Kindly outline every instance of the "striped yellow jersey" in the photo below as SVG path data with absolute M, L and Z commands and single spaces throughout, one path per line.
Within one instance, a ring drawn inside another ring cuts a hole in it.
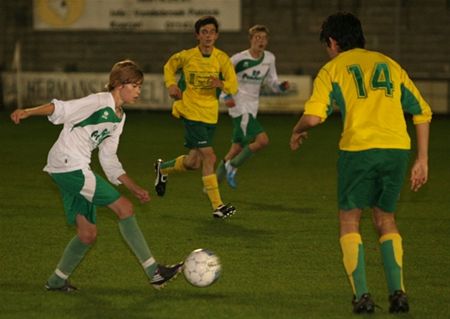
M 432 115 L 431 109 L 407 74 L 398 63 L 386 56 L 377 52 L 356 48 L 341 53 L 322 67 L 314 81 L 314 87 L 312 95 L 305 105 L 305 114 L 320 116 L 323 122 L 332 113 L 334 108 L 339 108 L 343 121 L 343 129 L 339 145 L 340 150 L 355 151 L 377 148 L 410 149 L 410 139 L 407 131 L 404 112 L 412 114 L 414 124 L 430 122 Z
M 166 88 L 177 83 L 177 72 L 181 71 L 181 76 L 178 86 L 182 89 L 183 93 L 182 100 L 173 102 L 173 114 L 177 117 L 181 116 L 189 120 L 198 121 L 210 124 L 215 124 L 218 120 L 219 97 L 220 93 L 218 89 L 211 87 L 210 77 L 220 78 L 223 82 L 223 87 L 222 91 L 227 94 L 234 94 L 237 92 L 238 84 L 233 65 L 228 55 L 217 48 L 213 48 L 211 55 L 207 56 L 203 55 L 198 47 L 181 51 L 171 56 L 164 67 L 164 77 Z

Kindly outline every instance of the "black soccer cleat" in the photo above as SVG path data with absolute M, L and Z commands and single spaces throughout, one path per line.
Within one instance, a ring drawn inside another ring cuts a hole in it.
M 161 197 L 164 196 L 166 189 L 167 177 L 168 176 L 161 173 L 161 169 L 160 167 L 162 163 L 162 159 L 158 159 L 155 163 L 154 165 L 156 177 L 155 180 L 155 190 L 157 194 L 157 195 Z
M 357 314 L 366 313 L 374 313 L 375 309 L 376 306 L 369 293 L 366 293 L 361 296 L 359 300 L 356 300 L 356 298 L 354 295 L 352 303 L 353 307 L 353 312 Z
M 177 276 L 182 270 L 184 262 L 181 262 L 174 265 L 170 266 L 168 266 L 158 265 L 156 270 L 151 280 L 150 279 L 150 284 L 156 289 L 161 289 L 170 281 L 176 278 Z
M 398 290 L 394 292 L 394 294 L 389 296 L 390 307 L 389 310 L 390 313 L 405 313 L 409 312 L 409 306 L 408 299 L 406 293 L 401 290 Z
M 49 287 L 51 286 L 47 283 L 46 283 L 45 287 L 47 291 L 57 291 L 61 292 L 68 293 L 74 292 L 78 290 L 75 286 L 71 285 L 69 281 L 65 279 L 64 284 L 64 285 L 60 287 Z
M 224 219 L 229 217 L 235 213 L 236 212 L 236 208 L 229 203 L 225 205 L 223 204 L 218 206 L 213 212 L 213 217 L 215 218 L 219 218 Z

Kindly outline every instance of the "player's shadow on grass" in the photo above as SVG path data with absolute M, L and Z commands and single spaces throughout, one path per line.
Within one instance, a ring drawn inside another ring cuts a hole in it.
M 232 216 L 228 219 L 215 219 L 203 220 L 200 226 L 197 227 L 198 232 L 205 235 L 212 236 L 220 236 L 230 238 L 236 237 L 245 238 L 250 238 L 254 239 L 259 238 L 267 238 L 273 234 L 273 232 L 266 229 L 258 228 L 254 228 L 248 227 L 240 222 L 234 222 Z
M 161 291 L 154 291 L 149 287 L 150 290 L 142 289 L 137 290 L 124 288 L 115 289 L 107 288 L 93 288 L 86 292 L 81 292 L 75 296 L 78 301 L 78 305 L 74 306 L 67 312 L 71 313 L 78 318 L 88 319 L 95 318 L 156 318 L 160 315 L 164 316 L 172 312 L 167 308 L 169 304 L 183 305 L 198 301 L 205 302 L 214 302 L 224 300 L 230 296 L 210 290 L 204 290 L 199 288 L 191 287 L 186 282 L 187 288 L 173 287 L 168 287 Z M 183 279 L 178 277 L 177 281 Z M 81 313 L 80 309 L 85 309 Z M 193 306 L 187 306 L 188 309 Z
M 283 213 L 306 214 L 314 214 L 318 212 L 316 208 L 311 207 L 297 206 L 290 206 L 283 204 L 279 203 L 255 202 L 237 200 L 233 202 L 242 210 L 247 208 L 251 211 L 263 212 L 278 213 Z

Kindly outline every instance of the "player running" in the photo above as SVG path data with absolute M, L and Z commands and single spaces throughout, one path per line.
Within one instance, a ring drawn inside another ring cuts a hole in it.
M 203 187 L 211 203 L 213 210 L 213 218 L 226 218 L 235 213 L 236 209 L 230 204 L 223 204 L 220 194 L 217 177 L 214 171 L 216 157 L 213 147 L 213 138 L 218 118 L 218 111 L 219 105 L 218 98 L 221 90 L 227 94 L 234 94 L 237 90 L 237 81 L 233 66 L 229 58 L 225 53 L 214 46 L 218 37 L 219 27 L 217 20 L 211 16 L 206 16 L 199 19 L 195 24 L 195 32 L 198 42 L 198 46 L 187 50 L 183 50 L 171 56 L 164 67 L 164 73 L 165 83 L 171 97 L 175 99 L 172 110 L 172 114 L 183 121 L 185 132 L 185 145 L 189 150 L 188 155 L 182 155 L 174 159 L 167 161 L 158 160 L 155 164 L 156 177 L 155 184 L 155 190 L 159 196 L 164 196 L 166 188 L 168 174 L 190 170 L 197 170 L 201 168 Z M 176 79 L 178 72 L 181 72 L 181 78 L 177 83 Z
M 216 172 L 219 183 L 225 176 L 230 187 L 236 188 L 237 184 L 235 178 L 238 168 L 254 154 L 267 146 L 270 139 L 257 119 L 260 91 L 263 84 L 266 84 L 273 92 L 278 93 L 286 91 L 289 87 L 289 83 L 286 81 L 280 83 L 277 74 L 274 54 L 266 50 L 269 39 L 269 29 L 263 25 L 255 25 L 249 29 L 250 48 L 234 55 L 230 58 L 233 64 L 238 78 L 239 88 L 237 93 L 233 95 L 225 95 L 224 99 L 233 122 L 233 126 L 232 145 L 222 161 L 218 165 Z

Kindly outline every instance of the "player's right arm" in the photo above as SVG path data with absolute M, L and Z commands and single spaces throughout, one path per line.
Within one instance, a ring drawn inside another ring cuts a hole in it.
M 176 77 L 177 71 L 183 67 L 182 63 L 183 59 L 182 55 L 184 51 L 181 51 L 171 56 L 164 66 L 164 77 L 165 85 L 168 90 L 169 96 L 176 100 L 182 99 L 182 93 L 180 89 L 177 84 L 177 79 Z
M 308 136 L 307 131 L 312 128 L 322 123 L 322 119 L 318 116 L 314 115 L 303 114 L 299 120 L 293 128 L 290 140 L 290 147 L 293 151 L 298 149 L 299 147 Z
M 53 103 L 46 103 L 48 104 L 41 105 L 36 107 L 23 109 L 17 109 L 10 115 L 11 119 L 15 124 L 19 124 L 22 119 L 25 119 L 31 116 L 48 116 L 54 113 L 55 107 Z

